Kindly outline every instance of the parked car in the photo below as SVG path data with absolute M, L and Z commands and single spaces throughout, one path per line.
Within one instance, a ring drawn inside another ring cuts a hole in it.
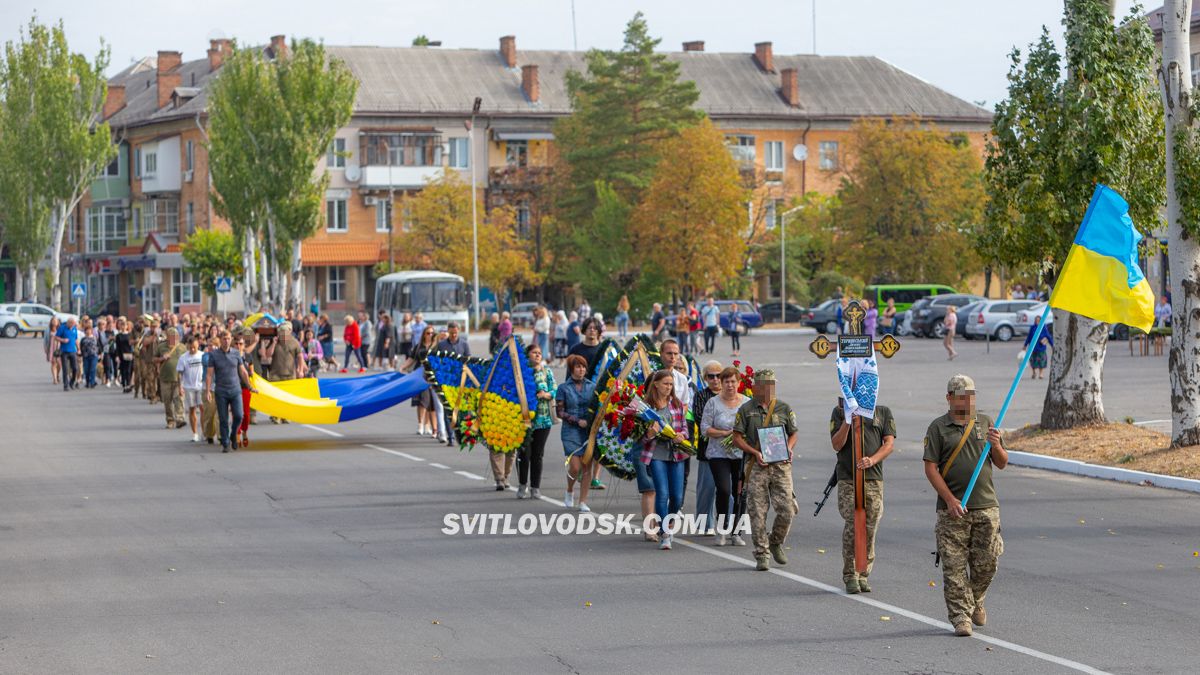
M 533 310 L 540 304 L 536 302 L 522 302 L 514 305 L 510 313 L 510 319 L 515 326 L 532 326 L 534 320 L 533 315 Z
M 960 326 L 965 326 L 966 336 L 972 338 L 983 338 L 990 336 L 1002 342 L 1007 342 L 1017 335 L 1018 313 L 1040 304 L 1034 300 L 991 300 L 979 304 L 968 310 L 960 320 Z
M 958 310 L 967 305 L 985 299 L 979 296 L 964 294 L 934 295 L 928 304 L 915 312 L 912 321 L 912 330 L 914 335 L 940 338 L 944 336 L 944 320 L 948 306 L 955 306 Z
M 1046 302 L 1038 302 L 1032 306 L 1016 313 L 1015 326 L 1015 335 L 1022 336 L 1027 336 L 1036 318 L 1041 316 L 1045 309 Z M 1110 325 L 1109 339 L 1116 340 L 1129 340 L 1131 328 L 1125 324 L 1115 323 Z M 1052 327 L 1054 322 L 1054 313 L 1050 312 L 1046 322 L 1047 328 Z
M 73 314 L 58 312 L 47 306 L 36 303 L 11 303 L 0 307 L 0 334 L 7 338 L 14 338 L 23 333 L 44 333 L 53 317 L 57 316 L 61 321 L 65 321 L 69 318 L 75 318 L 77 322 L 79 317 Z
M 935 284 L 879 284 L 867 286 L 864 290 L 863 297 L 880 309 L 886 306 L 888 299 L 892 299 L 898 312 L 908 310 L 914 302 L 925 297 L 952 294 L 956 293 L 955 289 L 948 286 Z
M 787 323 L 798 323 L 804 321 L 807 316 L 807 309 L 794 303 L 786 303 L 782 310 L 782 322 Z M 772 302 L 760 305 L 759 311 L 765 323 L 777 323 L 781 321 L 781 302 Z
M 841 300 L 835 299 L 830 299 L 809 310 L 803 325 L 816 329 L 820 333 L 835 335 L 840 331 L 837 320 L 837 311 Z
M 956 327 L 956 336 L 966 339 L 974 339 L 975 336 L 967 332 L 968 323 L 967 318 L 970 314 L 979 310 L 984 305 L 986 301 L 978 301 L 967 305 L 959 310 L 959 320 Z
M 751 329 L 762 327 L 764 320 L 763 315 L 754 309 L 754 305 L 747 301 L 716 300 L 715 304 L 719 310 L 719 325 L 722 336 L 730 331 L 732 311 L 738 311 L 741 319 L 743 336 L 749 334 Z M 673 338 L 676 334 L 676 321 L 679 311 L 678 307 L 673 310 L 663 309 L 667 314 L 666 318 L 667 330 Z M 701 309 L 702 305 L 698 303 L 697 310 Z

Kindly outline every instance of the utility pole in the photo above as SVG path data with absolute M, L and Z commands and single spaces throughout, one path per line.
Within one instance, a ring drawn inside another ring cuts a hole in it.
M 471 202 L 473 245 L 473 294 L 475 321 L 475 329 L 479 331 L 481 323 L 479 264 L 478 250 L 476 174 L 474 134 L 475 118 L 480 109 L 482 101 L 481 97 L 475 97 L 468 130 L 469 160 L 471 179 Z
M 780 319 L 781 323 L 786 323 L 786 307 L 787 303 L 786 286 L 786 226 L 787 218 L 793 214 L 803 209 L 803 205 L 800 205 L 786 211 L 781 215 L 780 220 L 781 258 L 781 266 L 780 270 L 781 278 L 781 284 L 780 299 L 781 303 L 780 312 Z

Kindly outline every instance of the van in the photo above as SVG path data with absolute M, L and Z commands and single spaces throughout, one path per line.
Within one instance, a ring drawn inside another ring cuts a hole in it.
M 900 314 L 910 308 L 913 303 L 924 297 L 956 293 L 956 290 L 949 286 L 933 284 L 883 284 L 867 286 L 864 290 L 863 298 L 871 301 L 874 306 L 880 309 L 886 306 L 888 299 L 893 299 L 896 310 Z

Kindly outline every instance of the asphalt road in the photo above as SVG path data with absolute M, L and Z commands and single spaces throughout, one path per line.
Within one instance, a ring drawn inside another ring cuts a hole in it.
M 801 510 L 789 539 L 791 563 L 766 574 L 752 571 L 750 548 L 717 548 L 701 536 L 665 553 L 633 536 L 448 536 L 440 532 L 447 513 L 562 513 L 561 444 L 551 438 L 542 501 L 521 501 L 492 489 L 484 453 L 461 453 L 416 436 L 414 414 L 408 405 L 326 430 L 298 425 L 252 427 L 252 449 L 227 455 L 188 442 L 185 432 L 163 430 L 162 410 L 108 389 L 65 393 L 51 384 L 36 339 L 0 340 L 0 405 L 4 442 L 0 447 L 0 673 L 645 672 L 730 672 L 1054 673 L 1058 672 L 1195 673 L 1200 619 L 1200 498 L 1190 494 L 1011 468 L 997 475 L 1007 549 L 988 599 L 989 624 L 969 640 L 948 633 L 939 571 L 932 566 L 934 497 L 921 472 L 919 445 L 926 424 L 943 410 L 944 381 L 957 371 L 970 373 L 979 384 L 981 410 L 995 412 L 1015 368 L 1018 345 L 962 344 L 960 359 L 949 364 L 935 341 L 912 339 L 882 371 L 882 399 L 898 414 L 899 450 L 886 464 L 886 504 L 871 595 L 840 594 L 840 522 L 833 507 L 814 519 L 807 505 L 818 498 L 833 462 L 827 443 L 827 419 L 836 394 L 833 367 L 803 350 L 810 337 L 758 334 L 744 341 L 744 361 L 780 373 L 780 396 L 795 405 L 803 432 L 795 474 Z M 1167 417 L 1166 359 L 1131 358 L 1119 343 L 1105 366 L 1109 417 L 1150 421 Z M 614 482 L 590 501 L 597 512 L 636 513 L 633 484 Z M 1040 380 L 1021 390 L 1007 426 L 1035 421 L 1045 386 Z

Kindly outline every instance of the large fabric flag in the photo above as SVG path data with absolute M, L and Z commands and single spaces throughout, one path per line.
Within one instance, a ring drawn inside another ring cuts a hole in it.
M 1138 265 L 1138 245 L 1142 238 L 1128 214 L 1128 204 L 1118 193 L 1103 185 L 1097 185 L 1050 299 L 1050 306 L 1109 323 L 1123 323 L 1149 332 L 1154 322 L 1154 294 Z

